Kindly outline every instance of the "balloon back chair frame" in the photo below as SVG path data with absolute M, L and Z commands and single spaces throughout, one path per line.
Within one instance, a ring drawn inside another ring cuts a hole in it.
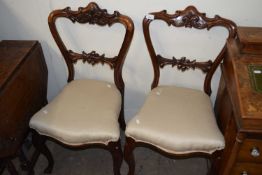
M 158 12 L 154 12 L 150 13 L 144 17 L 143 22 L 143 31 L 145 40 L 150 56 L 153 67 L 154 72 L 154 76 L 153 81 L 151 85 L 151 89 L 152 89 L 158 86 L 160 74 L 160 68 L 163 68 L 168 65 L 175 67 L 179 70 L 183 72 L 190 69 L 194 70 L 199 69 L 206 74 L 203 88 L 205 93 L 210 96 L 211 94 L 211 81 L 214 73 L 226 54 L 226 43 L 220 52 L 217 57 L 213 60 L 209 60 L 205 62 L 198 62 L 195 60 L 191 60 L 184 57 L 178 59 L 174 57 L 171 59 L 166 58 L 156 53 L 154 48 L 152 42 L 149 29 L 150 23 L 157 20 L 164 21 L 168 26 L 179 27 L 191 28 L 200 29 L 206 29 L 208 30 L 214 27 L 225 27 L 228 31 L 228 35 L 227 39 L 234 38 L 236 37 L 236 24 L 232 21 L 221 17 L 217 15 L 213 18 L 208 18 L 205 13 L 201 13 L 193 6 L 189 6 L 182 11 L 178 10 L 173 14 L 168 14 L 165 10 Z M 170 158 L 178 158 L 201 157 L 210 158 L 212 162 L 212 165 L 209 173 L 216 168 L 215 162 L 221 155 L 222 151 L 216 151 L 212 154 L 205 153 L 201 152 L 197 152 L 182 154 L 177 154 L 169 153 L 160 149 L 155 146 L 145 142 L 141 141 L 137 141 L 132 138 L 127 136 L 126 141 L 124 152 L 124 158 L 127 163 L 129 167 L 128 175 L 133 175 L 135 172 L 135 161 L 134 157 L 133 152 L 136 147 L 146 147 L 158 152 L 163 155 Z
M 118 90 L 120 91 L 122 100 L 121 109 L 118 120 L 120 127 L 124 130 L 125 128 L 124 111 L 124 87 L 125 87 L 122 76 L 122 70 L 123 64 L 132 40 L 134 31 L 134 25 L 132 20 L 127 16 L 123 15 L 116 11 L 112 14 L 108 14 L 107 10 L 101 8 L 95 3 L 91 1 L 85 8 L 81 7 L 76 11 L 72 11 L 69 7 L 59 10 L 55 10 L 51 12 L 48 18 L 48 22 L 50 30 L 54 39 L 60 50 L 65 60 L 68 70 L 68 77 L 67 81 L 70 82 L 74 79 L 74 65 L 78 60 L 82 60 L 84 64 L 85 63 L 89 63 L 93 66 L 100 63 L 103 65 L 105 64 L 109 65 L 114 72 L 114 82 Z M 72 23 L 79 22 L 77 23 L 83 24 L 87 23 L 92 25 L 107 26 L 111 26 L 114 24 L 119 23 L 125 27 L 125 34 L 122 45 L 119 52 L 117 56 L 110 58 L 106 57 L 105 54 L 99 54 L 92 50 L 90 53 L 85 53 L 84 51 L 80 54 L 67 49 L 58 32 L 55 23 L 58 18 L 66 18 L 72 21 Z M 37 132 L 33 130 L 33 143 L 37 150 L 34 154 L 32 158 L 30 170 L 31 168 L 31 175 L 33 172 L 33 168 L 37 160 L 40 153 L 41 153 L 46 157 L 48 161 L 48 165 L 46 169 L 45 168 L 45 173 L 51 173 L 53 168 L 54 161 L 50 152 L 45 144 L 46 139 L 53 140 L 64 146 L 68 148 L 75 149 L 97 148 L 101 148 L 109 151 L 112 155 L 114 168 L 113 169 L 115 175 L 120 175 L 120 168 L 123 158 L 123 154 L 121 148 L 120 139 L 116 142 L 109 142 L 107 146 L 101 143 L 96 143 L 80 145 L 76 146 L 68 145 L 49 137 L 38 134 Z

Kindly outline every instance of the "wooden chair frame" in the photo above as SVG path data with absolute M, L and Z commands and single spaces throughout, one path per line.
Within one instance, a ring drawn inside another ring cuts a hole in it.
M 107 10 L 98 8 L 100 7 L 94 2 L 90 2 L 85 8 L 81 7 L 77 11 L 73 11 L 68 7 L 64 9 L 60 10 L 56 10 L 50 13 L 48 20 L 49 27 L 54 39 L 60 50 L 65 60 L 68 70 L 68 83 L 74 79 L 74 65 L 78 60 L 82 60 L 84 63 L 88 63 L 94 66 L 99 63 L 103 64 L 108 64 L 114 72 L 114 82 L 121 94 L 122 100 L 121 109 L 118 120 L 122 129 L 125 130 L 124 109 L 124 89 L 125 85 L 122 76 L 122 69 L 124 61 L 131 43 L 134 31 L 134 25 L 132 20 L 127 16 L 123 15 L 116 11 L 112 14 L 108 14 Z M 100 26 L 111 26 L 116 23 L 120 23 L 124 26 L 126 30 L 123 42 L 119 52 L 117 56 L 110 58 L 106 57 L 105 54 L 99 54 L 94 51 L 92 51 L 89 53 L 82 52 L 81 54 L 67 49 L 60 36 L 57 30 L 55 22 L 59 18 L 65 18 L 70 19 L 73 23 L 77 22 L 83 24 L 87 23 L 92 25 L 96 24 Z M 77 146 L 67 145 L 56 140 L 55 141 L 64 146 L 69 148 L 78 149 L 83 149 L 96 147 L 108 150 L 112 155 L 115 175 L 120 175 L 120 168 L 123 158 L 120 141 L 120 139 L 116 142 L 111 142 L 107 145 L 99 143 L 95 144 L 89 144 L 81 145 Z M 48 161 L 48 165 L 46 169 L 45 168 L 45 173 L 51 173 L 53 166 L 54 162 L 52 156 L 50 152 L 45 144 L 45 139 L 54 140 L 54 139 L 49 137 L 40 135 L 35 131 L 33 131 L 33 143 L 37 149 L 32 158 L 30 168 L 31 170 L 29 174 L 33 174 L 33 168 L 37 160 L 40 153 L 42 153 L 46 157 Z
M 143 22 L 143 29 L 145 40 L 151 59 L 154 71 L 154 78 L 151 87 L 152 89 L 158 86 L 160 74 L 160 68 L 164 68 L 166 65 L 170 65 L 173 67 L 177 67 L 177 69 L 181 71 L 185 71 L 189 69 L 199 69 L 206 74 L 204 82 L 204 91 L 207 95 L 211 96 L 211 80 L 215 71 L 223 59 L 226 53 L 226 43 L 218 55 L 213 61 L 209 60 L 205 62 L 198 62 L 195 60 L 191 60 L 184 57 L 178 59 L 174 57 L 171 59 L 166 58 L 156 53 L 154 48 L 152 42 L 150 35 L 149 27 L 152 21 L 157 20 L 165 21 L 168 26 L 191 28 L 200 29 L 210 29 L 218 26 L 226 28 L 228 31 L 228 35 L 227 39 L 234 38 L 236 37 L 236 24 L 229 20 L 221 17 L 217 15 L 213 18 L 208 18 L 205 13 L 201 13 L 193 6 L 189 6 L 181 11 L 177 11 L 173 14 L 167 14 L 166 10 L 158 12 L 154 12 L 144 17 Z M 222 151 L 217 151 L 212 154 L 205 153 L 201 152 L 190 153 L 186 154 L 172 154 L 164 151 L 150 144 L 140 141 L 139 142 L 130 137 L 126 137 L 126 142 L 124 152 L 124 158 L 127 163 L 129 167 L 128 175 L 134 175 L 135 171 L 135 161 L 134 157 L 133 152 L 136 147 L 146 147 L 151 149 L 167 157 L 172 158 L 178 158 L 201 157 L 210 158 L 213 163 L 211 168 L 209 171 L 210 174 L 214 173 L 218 165 L 218 157 L 221 155 Z

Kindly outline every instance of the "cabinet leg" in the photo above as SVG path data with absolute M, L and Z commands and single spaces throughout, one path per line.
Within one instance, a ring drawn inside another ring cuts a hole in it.
M 7 160 L 7 168 L 10 174 L 13 175 L 18 175 L 18 173 L 16 169 L 11 160 Z

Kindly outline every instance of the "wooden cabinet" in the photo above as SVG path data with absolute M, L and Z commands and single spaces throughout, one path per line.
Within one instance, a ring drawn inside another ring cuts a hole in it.
M 31 116 L 40 109 L 43 105 L 47 103 L 46 97 L 47 89 L 47 69 L 40 43 L 36 41 L 1 41 L 0 44 L 0 160 L 6 160 L 16 155 L 28 131 L 28 124 Z
M 221 67 L 222 68 L 222 72 L 218 94 L 215 106 L 215 111 L 219 121 L 221 129 L 225 137 L 226 146 L 220 161 L 219 175 L 262 175 L 262 88 L 262 28 L 238 27 L 238 40 L 229 40 L 227 44 L 227 55 Z

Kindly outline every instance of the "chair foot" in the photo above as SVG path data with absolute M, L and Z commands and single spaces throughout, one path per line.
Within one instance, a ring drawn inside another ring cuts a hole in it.
M 109 150 L 111 153 L 113 160 L 113 167 L 114 175 L 121 175 L 120 171 L 123 159 L 123 153 L 121 147 L 121 143 L 119 139 L 117 142 L 113 142 L 109 143 Z
M 45 137 L 44 137 L 40 135 L 36 132 L 33 132 L 33 137 L 32 137 L 33 139 L 32 140 L 35 147 L 39 152 L 40 153 L 41 153 L 45 156 L 48 161 L 48 165 L 44 171 L 44 173 L 51 173 L 54 165 L 54 161 L 51 153 L 45 143 L 46 140 Z
M 135 148 L 135 142 L 132 138 L 126 137 L 126 142 L 124 152 L 124 158 L 129 167 L 128 175 L 134 175 L 135 171 L 135 161 L 133 152 Z

